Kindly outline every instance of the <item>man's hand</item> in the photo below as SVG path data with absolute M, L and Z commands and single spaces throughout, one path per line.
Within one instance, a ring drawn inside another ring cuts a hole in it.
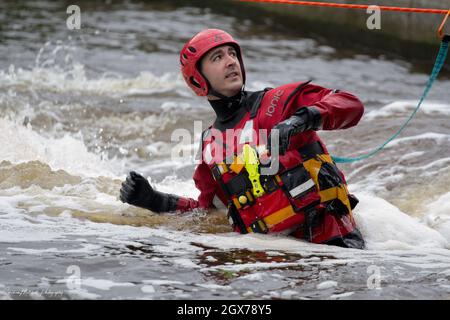
M 289 119 L 277 124 L 277 125 L 272 128 L 272 130 L 278 130 L 278 153 L 283 156 L 286 152 L 288 148 L 290 143 L 290 139 L 293 133 L 291 123 L 291 119 Z M 271 131 L 268 138 L 267 149 L 271 155 L 272 153 L 272 133 Z
M 272 130 L 278 130 L 279 134 L 279 154 L 284 155 L 288 149 L 290 143 L 290 139 L 293 135 L 309 130 L 316 130 L 320 127 L 321 123 L 321 118 L 319 110 L 313 106 L 311 107 L 302 107 L 297 111 L 289 118 L 279 123 L 272 128 Z M 270 133 L 268 140 L 267 145 L 267 149 L 271 154 L 272 148 L 272 138 Z
M 122 202 L 131 204 L 136 206 L 143 207 L 149 205 L 153 202 L 154 195 L 154 191 L 147 180 L 141 175 L 133 171 L 129 173 L 126 179 L 122 184 L 120 192 L 120 199 Z
M 120 192 L 120 199 L 122 202 L 150 210 L 157 213 L 168 212 L 176 211 L 177 205 L 178 197 L 174 195 L 164 193 L 156 191 L 152 188 L 147 180 L 141 175 L 133 171 L 131 171 L 123 183 Z

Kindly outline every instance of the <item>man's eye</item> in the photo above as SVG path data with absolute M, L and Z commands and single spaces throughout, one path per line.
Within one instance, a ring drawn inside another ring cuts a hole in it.
M 231 56 L 236 57 L 237 53 L 236 55 L 236 52 L 232 51 L 230 54 Z
M 218 61 L 216 60 L 220 59 L 221 56 L 220 55 L 216 55 L 213 59 L 213 61 Z

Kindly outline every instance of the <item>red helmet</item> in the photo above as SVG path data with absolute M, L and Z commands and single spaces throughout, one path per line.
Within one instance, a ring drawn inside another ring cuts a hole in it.
M 243 63 L 241 49 L 238 43 L 234 40 L 230 34 L 222 30 L 216 29 L 206 29 L 197 34 L 186 43 L 180 53 L 180 57 L 181 71 L 188 86 L 199 96 L 206 96 L 209 91 L 209 84 L 206 78 L 201 73 L 198 68 L 198 64 L 202 57 L 210 50 L 216 47 L 227 44 L 231 45 L 236 49 L 238 60 L 239 60 L 244 84 L 245 84 L 245 71 Z

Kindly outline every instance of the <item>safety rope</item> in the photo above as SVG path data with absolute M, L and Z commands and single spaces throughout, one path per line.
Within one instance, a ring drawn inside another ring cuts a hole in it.
M 412 12 L 423 13 L 446 14 L 438 30 L 438 36 L 442 39 L 439 51 L 431 74 L 418 104 L 412 113 L 396 133 L 372 151 L 359 157 L 342 157 L 332 156 L 333 160 L 337 163 L 347 163 L 354 162 L 371 157 L 382 150 L 385 146 L 399 135 L 413 118 L 426 98 L 445 61 L 448 52 L 448 48 L 450 39 L 450 35 L 444 35 L 443 30 L 445 23 L 450 15 L 450 10 L 445 10 L 425 8 L 393 7 L 391 6 L 376 6 L 383 11 L 389 11 Z M 307 6 L 333 7 L 351 9 L 367 9 L 374 5 L 365 5 L 347 4 L 323 2 L 302 1 L 282 0 L 237 0 L 240 2 L 259 2 L 268 3 L 287 4 Z
M 348 163 L 358 161 L 372 156 L 382 150 L 387 144 L 398 136 L 409 123 L 415 115 L 419 109 L 422 103 L 426 98 L 445 61 L 447 55 L 450 38 L 449 35 L 445 35 L 442 40 L 440 48 L 431 74 L 421 97 L 417 106 L 413 112 L 400 128 L 398 131 L 382 144 L 375 149 L 369 153 L 358 157 L 349 157 L 351 158 L 332 156 L 333 160 L 338 163 Z
M 353 9 L 367 9 L 374 5 L 368 5 L 346 4 L 335 3 L 321 2 L 303 1 L 281 0 L 237 0 L 240 2 L 255 2 L 268 3 L 287 4 L 307 6 L 312 6 L 331 7 Z M 385 11 L 392 11 L 411 12 L 426 13 L 443 14 L 447 14 L 449 10 L 432 9 L 424 8 L 395 7 L 391 6 L 377 6 L 380 10 Z

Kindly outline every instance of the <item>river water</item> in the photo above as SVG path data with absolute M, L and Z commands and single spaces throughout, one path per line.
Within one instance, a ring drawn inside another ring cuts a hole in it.
M 348 130 L 319 133 L 334 156 L 357 156 L 372 150 L 395 132 L 414 109 L 429 75 L 417 71 L 410 62 L 377 54 L 369 48 L 363 53 L 349 49 L 343 51 L 313 37 L 300 37 L 279 27 L 274 29 L 271 19 L 238 19 L 229 8 L 225 15 L 214 9 L 175 2 L 128 2 L 121 4 L 81 2 L 81 30 L 69 30 L 66 26 L 68 4 L 46 1 L 19 3 L 3 0 L 0 4 L 0 240 L 0 298 L 7 299 L 438 299 L 450 299 L 450 124 L 450 81 L 444 77 L 437 80 L 427 100 L 408 128 L 381 153 L 367 160 L 341 166 L 348 180 L 350 189 L 361 200 L 354 214 L 369 247 L 363 251 L 310 244 L 295 239 L 264 235 L 239 235 L 232 233 L 223 212 L 159 215 L 121 203 L 117 198 L 121 182 L 131 169 L 144 174 L 158 190 L 196 198 L 198 193 L 191 178 L 196 164 L 192 160 L 198 145 L 199 133 L 193 122 L 199 120 L 205 129 L 215 117 L 207 102 L 189 91 L 179 73 L 178 54 L 185 41 L 203 28 L 214 27 L 227 30 L 242 43 L 249 90 L 310 79 L 316 84 L 348 91 L 357 95 L 365 104 L 365 114 L 359 125 Z M 172 131 L 186 128 L 193 138 L 182 143 L 185 160 L 172 159 L 172 151 L 178 142 L 171 140 Z

